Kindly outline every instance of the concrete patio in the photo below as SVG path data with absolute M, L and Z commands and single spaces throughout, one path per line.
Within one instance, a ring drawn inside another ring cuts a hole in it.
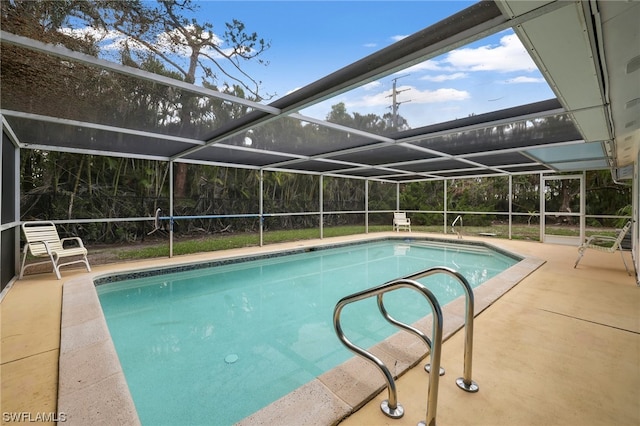
M 476 317 L 473 359 L 473 378 L 480 386 L 479 393 L 466 393 L 456 388 L 455 379 L 462 375 L 464 335 L 460 331 L 444 343 L 442 358 L 447 373 L 440 381 L 437 415 L 439 425 L 639 425 L 640 420 L 640 289 L 633 278 L 626 273 L 619 253 L 588 252 L 577 269 L 572 268 L 578 251 L 574 247 L 488 238 L 484 241 L 523 255 L 543 259 L 546 263 Z M 66 413 L 57 413 L 62 293 L 64 282 L 88 273 L 82 269 L 62 269 L 63 280 L 56 280 L 53 273 L 29 275 L 12 286 L 0 304 L 2 400 L 3 425 L 18 420 L 47 420 L 49 424 L 65 420 Z M 414 425 L 425 419 L 428 377 L 420 364 L 397 380 L 399 402 L 406 408 L 404 417 L 397 420 L 388 419 L 380 410 L 380 402 L 388 397 L 386 389 L 340 423 L 346 425 Z M 113 270 L 136 269 L 259 251 L 267 249 L 254 247 L 230 252 L 108 265 L 94 265 L 92 274 L 103 274 Z M 304 414 L 296 418 L 282 418 L 279 424 L 315 424 Z M 288 246 L 311 245 L 320 241 L 305 241 L 278 245 L 280 249 Z M 380 374 L 371 366 L 372 374 Z

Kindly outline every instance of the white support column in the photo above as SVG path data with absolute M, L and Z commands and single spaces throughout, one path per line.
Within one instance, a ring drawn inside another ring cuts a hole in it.
M 169 192 L 170 196 L 169 215 L 170 219 L 169 224 L 169 258 L 173 257 L 173 248 L 174 226 L 173 216 L 174 214 L 174 169 L 173 167 L 175 162 L 171 160 L 169 163 L 169 176 L 170 174 L 169 183 Z
M 509 177 L 508 184 L 509 191 L 508 196 L 508 214 L 509 212 L 508 221 L 508 239 L 511 240 L 512 238 L 512 214 L 513 186 L 513 181 L 511 173 L 508 177 Z
M 447 192 L 448 190 L 447 179 L 446 179 L 442 182 L 444 182 L 444 186 L 443 197 L 444 198 L 443 203 L 444 201 L 443 208 L 444 217 L 443 224 L 443 231 L 445 235 L 447 232 L 447 210 L 448 196 Z
M 586 212 L 586 171 L 582 171 L 582 177 L 580 180 L 580 215 L 579 219 L 580 225 L 580 243 L 584 242 L 586 237 L 586 216 L 585 218 Z
M 320 233 L 320 238 L 323 239 L 323 224 L 324 220 L 323 213 L 323 175 L 320 175 L 319 182 L 319 209 L 320 215 L 319 219 Z
M 640 153 L 634 167 L 632 185 L 632 218 L 633 224 L 631 228 L 632 236 L 632 260 L 633 260 L 636 273 L 636 283 L 640 286 L 640 273 L 638 270 L 638 266 L 640 263 L 640 235 L 638 225 L 640 219 L 638 214 L 640 197 L 639 190 L 640 192 L 640 186 L 638 181 L 640 177 L 639 160 L 640 162 Z
M 364 182 L 365 188 L 365 233 L 367 233 L 368 235 L 369 229 L 369 212 L 368 208 L 369 190 L 369 180 L 365 178 Z
M 260 237 L 259 246 L 262 247 L 263 245 L 263 232 L 264 216 L 263 218 L 264 210 L 264 196 L 263 192 L 264 188 L 264 180 L 263 171 L 264 170 L 260 169 L 259 178 L 259 239 Z
M 540 213 L 539 224 L 539 241 L 542 242 L 544 241 L 544 234 L 545 212 L 545 197 L 544 186 L 545 182 L 543 173 L 539 173 L 539 209 Z

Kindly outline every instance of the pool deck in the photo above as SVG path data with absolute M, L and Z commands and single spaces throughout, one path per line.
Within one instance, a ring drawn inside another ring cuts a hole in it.
M 464 332 L 457 332 L 443 344 L 442 363 L 448 373 L 440 379 L 437 416 L 439 425 L 528 425 L 539 424 L 562 425 L 640 425 L 640 288 L 626 272 L 619 253 L 587 252 L 577 269 L 572 268 L 578 252 L 575 247 L 498 239 L 464 237 L 468 240 L 484 241 L 510 251 L 544 260 L 544 264 L 477 316 L 474 325 L 473 378 L 480 387 L 479 393 L 467 393 L 457 388 L 454 380 L 462 375 Z M 2 424 L 18 420 L 65 420 L 66 413 L 57 413 L 61 343 L 63 285 L 89 276 L 100 276 L 113 271 L 132 270 L 260 252 L 355 240 L 360 236 L 313 240 L 195 255 L 111 265 L 93 265 L 91 274 L 82 269 L 63 268 L 61 281 L 51 273 L 28 275 L 11 287 L 0 304 L 0 322 L 1 338 L 0 361 Z M 342 421 L 340 425 L 413 425 L 425 420 L 428 377 L 419 364 L 397 380 L 398 398 L 405 410 L 404 418 L 393 420 L 383 415 L 378 406 L 387 396 L 386 389 Z M 322 403 L 312 407 L 301 405 L 299 416 L 270 420 L 270 424 L 327 424 L 318 416 L 308 414 L 323 411 Z M 111 424 L 114 419 L 94 419 L 94 424 Z M 409 235 L 443 238 L 442 235 L 414 233 Z M 383 237 L 397 233 L 375 233 L 367 237 Z M 629 263 L 630 253 L 624 253 Z M 379 374 L 371 367 L 372 375 Z

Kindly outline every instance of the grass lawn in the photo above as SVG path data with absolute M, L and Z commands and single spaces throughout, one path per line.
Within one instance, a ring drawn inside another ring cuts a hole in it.
M 231 233 L 225 234 L 208 235 L 203 237 L 188 237 L 182 236 L 174 238 L 174 255 L 180 255 L 253 246 L 259 246 L 259 233 Z M 128 246 L 105 247 L 98 250 L 104 257 L 113 260 L 131 260 L 169 256 L 168 235 L 162 240 L 143 244 Z M 320 231 L 316 228 L 311 229 L 277 230 L 264 232 L 263 237 L 264 244 L 320 238 Z M 508 238 L 508 225 L 497 224 L 488 226 L 466 226 L 461 229 L 463 236 L 476 236 L 484 233 L 500 238 Z M 512 239 L 539 241 L 539 225 L 512 225 Z M 338 226 L 323 228 L 324 237 L 331 237 L 365 233 L 364 226 Z M 558 226 L 549 229 L 556 235 L 578 236 L 578 228 Z M 443 234 L 443 226 L 412 226 L 413 231 Z M 391 231 L 391 227 L 386 225 L 369 225 L 369 233 Z M 604 234 L 615 235 L 615 230 L 605 230 L 597 230 L 598 234 Z M 447 229 L 447 236 L 453 237 L 451 230 Z M 597 233 L 596 230 L 587 233 Z

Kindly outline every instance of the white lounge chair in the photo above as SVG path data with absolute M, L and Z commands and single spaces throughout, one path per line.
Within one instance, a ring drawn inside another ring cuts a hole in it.
M 394 212 L 393 225 L 393 229 L 398 233 L 401 228 L 410 232 L 411 232 L 411 223 L 410 219 L 406 217 L 406 212 Z
M 59 268 L 63 266 L 78 263 L 84 263 L 88 271 L 92 271 L 87 258 L 87 251 L 79 237 L 72 237 L 60 239 L 56 228 L 53 222 L 43 221 L 25 222 L 22 226 L 23 232 L 26 239 L 26 243 L 23 250 L 23 256 L 20 274 L 20 278 L 22 278 L 26 267 L 38 265 L 51 262 L 55 273 L 58 279 L 61 279 Z M 27 254 L 29 252 L 36 257 L 48 257 L 50 260 L 25 265 Z M 63 263 L 59 263 L 62 258 L 75 257 L 80 256 L 83 258 Z M 77 246 L 64 248 L 64 243 L 71 240 L 76 241 Z
M 579 254 L 574 266 L 575 269 L 583 256 L 585 251 L 588 249 L 592 249 L 603 252 L 612 253 L 619 249 L 622 241 L 629 230 L 633 222 L 629 221 L 625 225 L 620 232 L 617 237 L 606 236 L 602 235 L 593 235 L 587 238 L 585 242 L 579 246 L 578 250 Z M 627 273 L 630 274 L 630 272 L 621 249 L 620 251 Z

